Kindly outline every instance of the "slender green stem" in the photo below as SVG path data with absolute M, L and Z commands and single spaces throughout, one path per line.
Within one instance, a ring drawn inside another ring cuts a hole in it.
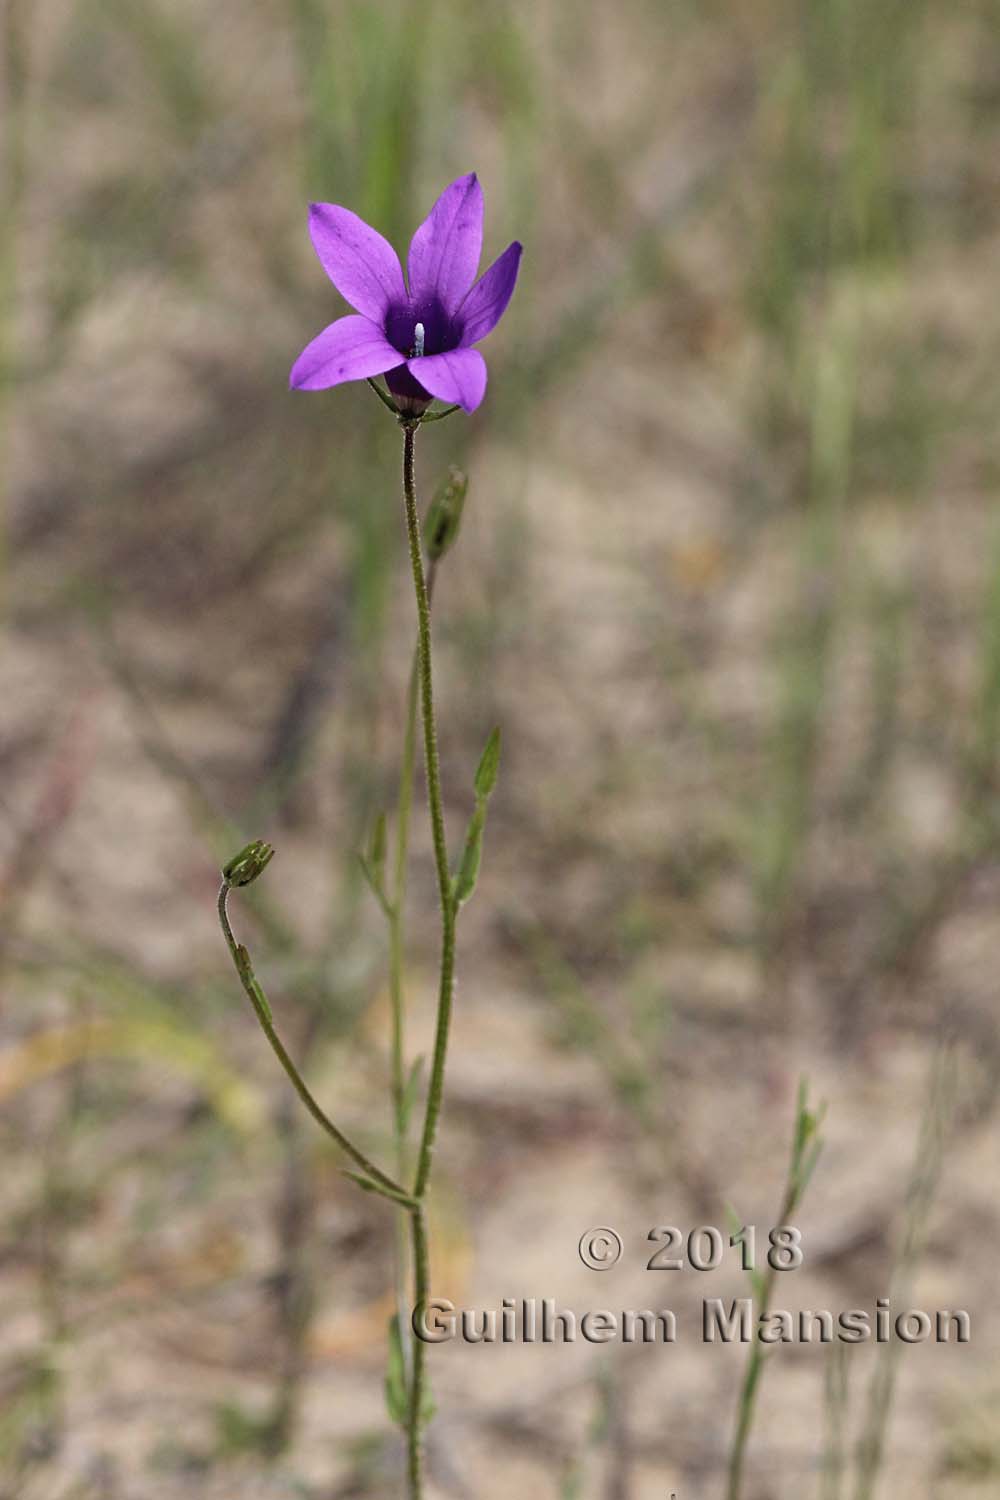
M 407 1436 L 407 1466 L 409 1500 L 421 1500 L 423 1459 L 422 1431 L 424 1419 L 426 1347 L 420 1337 L 413 1339 L 412 1367 L 409 1391 L 409 1406 Z M 410 1210 L 412 1255 L 414 1268 L 415 1305 L 418 1309 L 426 1302 L 429 1285 L 429 1259 L 425 1213 L 422 1203 Z
M 380 1194 L 407 1207 L 414 1202 L 410 1195 L 365 1155 L 328 1117 L 309 1089 L 276 1032 L 267 999 L 254 974 L 247 949 L 236 942 L 228 916 L 227 905 L 231 884 L 224 879 L 218 898 L 218 911 L 221 927 L 242 985 L 252 1005 L 258 1021 L 271 1047 L 303 1103 L 313 1118 L 355 1164 Z
M 777 1223 L 777 1227 L 788 1227 L 806 1191 L 822 1147 L 819 1129 L 824 1110 L 812 1111 L 807 1106 L 807 1085 L 803 1078 L 799 1087 L 791 1157 L 785 1191 Z M 744 1462 L 748 1440 L 752 1426 L 761 1375 L 764 1367 L 764 1350 L 759 1338 L 753 1337 L 739 1397 L 737 1420 L 730 1452 L 726 1500 L 741 1500 Z M 754 1269 L 752 1276 L 758 1326 L 768 1314 L 779 1266 L 774 1254 L 768 1252 L 766 1272 L 760 1277 Z
M 423 568 L 420 529 L 414 478 L 414 427 L 409 424 L 404 426 L 404 496 L 410 555 L 417 604 L 420 690 L 424 737 L 425 765 L 442 923 L 440 972 L 437 1023 L 424 1124 L 421 1140 L 413 1196 L 421 1202 L 427 1188 L 441 1107 L 454 984 L 456 905 L 453 895 L 445 829 L 433 695 L 429 601 Z
M 440 971 L 436 1036 L 413 1194 L 417 1206 L 411 1211 L 415 1307 L 425 1305 L 429 1291 L 429 1258 L 423 1205 L 429 1181 L 438 1120 L 441 1110 L 454 981 L 456 907 L 448 858 L 433 698 L 429 595 L 423 567 L 421 536 L 414 475 L 414 447 L 415 423 L 404 422 L 403 488 L 408 539 L 418 618 L 418 669 L 425 766 L 442 924 Z M 420 1340 L 414 1342 L 410 1393 L 408 1435 L 408 1473 L 411 1500 L 419 1500 L 421 1493 L 422 1443 L 425 1351 Z
M 730 1453 L 726 1500 L 740 1500 L 744 1462 L 749 1435 L 752 1427 L 758 1387 L 763 1364 L 763 1347 L 758 1339 L 753 1337 L 740 1395 L 737 1422 Z M 757 1318 L 765 1318 L 768 1314 L 777 1272 L 770 1263 L 760 1285 L 760 1295 L 754 1311 Z M 795 1183 L 790 1181 L 777 1223 L 785 1226 L 794 1210 L 797 1194 Z
M 394 1131 L 396 1144 L 397 1170 L 401 1176 L 405 1174 L 405 1054 L 403 984 L 406 873 L 412 805 L 416 728 L 416 669 L 414 665 L 409 682 L 403 755 L 398 794 L 395 839 L 395 863 L 392 899 L 387 908 L 389 932 L 389 981 L 392 1022 L 391 1068 Z
M 392 1022 L 391 1079 L 397 1177 L 405 1181 L 408 1168 L 408 1129 L 406 1097 L 405 1014 L 403 987 L 406 883 L 414 781 L 419 681 L 419 641 L 415 647 L 408 686 L 403 752 L 397 800 L 392 900 L 385 907 L 389 931 L 389 981 Z M 412 1359 L 408 1304 L 408 1227 L 403 1213 L 397 1216 L 395 1254 L 395 1286 L 397 1315 L 407 1381 L 411 1379 Z M 437 563 L 431 560 L 426 575 L 428 602 L 432 602 Z
M 394 874 L 391 901 L 384 908 L 387 916 L 389 944 L 389 982 L 392 1032 L 391 1045 L 391 1084 L 396 1174 L 404 1181 L 408 1173 L 407 1130 L 405 1092 L 406 1078 L 403 977 L 404 957 L 406 874 L 413 795 L 417 710 L 417 663 L 419 647 L 415 649 L 408 687 L 403 752 L 398 792 L 395 835 Z M 405 1377 L 409 1388 L 412 1358 L 408 1315 L 408 1227 L 402 1214 L 396 1214 L 394 1257 L 395 1300 Z
M 392 896 L 390 902 L 384 905 L 389 923 L 389 978 L 392 1019 L 392 1085 L 398 1174 L 405 1176 L 405 1120 L 404 1116 L 405 1058 L 403 979 L 406 880 L 414 782 L 419 676 L 420 646 L 417 640 L 408 685 L 403 753 L 398 791 Z M 431 560 L 426 576 L 428 607 L 432 603 L 437 564 Z
M 415 422 L 403 425 L 403 497 L 406 509 L 406 534 L 417 602 L 417 659 L 420 666 L 420 709 L 424 730 L 424 757 L 427 775 L 427 800 L 430 806 L 430 819 L 442 917 L 446 926 L 454 927 L 454 904 L 451 898 L 451 871 L 448 865 L 448 847 L 444 826 L 444 804 L 441 797 L 441 765 L 438 758 L 438 732 L 433 705 L 433 677 L 430 662 L 430 599 L 427 589 L 420 535 L 420 515 L 417 510 L 417 489 L 414 478 L 414 450 Z

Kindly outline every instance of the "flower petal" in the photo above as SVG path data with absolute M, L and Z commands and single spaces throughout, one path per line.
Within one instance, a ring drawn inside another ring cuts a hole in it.
M 441 194 L 427 218 L 414 234 L 408 255 L 408 276 L 411 299 L 416 302 L 438 298 L 448 312 L 454 311 L 468 292 L 476 276 L 482 247 L 484 205 L 482 190 L 474 172 L 453 183 Z
M 290 375 L 290 388 L 308 390 L 324 389 L 346 381 L 370 377 L 382 373 L 399 364 L 399 352 L 388 342 L 379 326 L 366 317 L 351 315 L 337 320 L 322 331 L 302 352 L 293 366 Z
M 396 252 L 383 236 L 352 212 L 337 205 L 314 203 L 310 205 L 309 226 L 313 245 L 325 271 L 336 288 L 357 311 L 376 322 L 381 322 L 390 304 L 405 301 L 406 294 L 401 267 Z
M 471 345 L 487 335 L 496 325 L 505 311 L 515 287 L 522 250 L 521 243 L 514 241 L 495 261 L 472 288 L 458 310 L 457 321 L 463 325 L 461 346 Z
M 466 412 L 473 412 L 482 401 L 486 389 L 487 373 L 485 361 L 477 349 L 461 348 L 452 351 L 408 360 L 407 367 L 411 374 L 431 395 L 442 401 L 459 404 Z

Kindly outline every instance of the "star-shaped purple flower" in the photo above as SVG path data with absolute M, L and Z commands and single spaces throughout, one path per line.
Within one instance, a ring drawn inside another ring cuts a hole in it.
M 474 172 L 448 186 L 412 238 L 407 263 L 408 290 L 396 252 L 381 235 L 352 212 L 337 205 L 317 203 L 310 206 L 310 234 L 319 259 L 332 283 L 357 312 L 329 324 L 304 350 L 291 369 L 290 384 L 294 389 L 315 390 L 382 374 L 401 409 L 419 412 L 433 397 L 474 412 L 484 397 L 488 370 L 475 345 L 497 325 L 514 290 L 522 248 L 515 240 L 476 282 L 483 238 L 483 193 Z

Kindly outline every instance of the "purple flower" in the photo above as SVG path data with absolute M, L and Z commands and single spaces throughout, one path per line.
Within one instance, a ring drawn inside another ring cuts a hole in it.
M 317 203 L 310 206 L 310 234 L 319 259 L 332 283 L 357 312 L 329 324 L 302 352 L 290 372 L 290 387 L 313 391 L 382 374 L 401 409 L 420 412 L 433 397 L 473 412 L 483 400 L 487 379 L 485 360 L 474 346 L 498 323 L 514 290 L 522 248 L 515 240 L 476 282 L 483 237 L 483 194 L 474 172 L 448 186 L 412 238 L 407 263 L 408 290 L 396 252 L 381 235 L 352 212 L 337 205 Z

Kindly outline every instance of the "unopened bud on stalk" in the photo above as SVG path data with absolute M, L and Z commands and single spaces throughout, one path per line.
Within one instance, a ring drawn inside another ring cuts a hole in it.
M 250 884 L 257 879 L 273 856 L 274 848 L 265 842 L 257 840 L 247 845 L 224 866 L 222 872 L 223 878 L 231 887 L 242 887 Z

